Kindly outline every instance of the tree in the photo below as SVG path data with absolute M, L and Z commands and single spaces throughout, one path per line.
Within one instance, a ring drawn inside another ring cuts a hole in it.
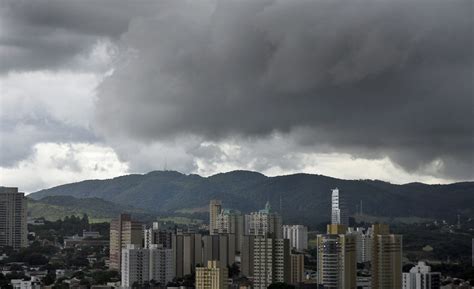
M 277 282 L 279 283 L 274 283 L 269 286 L 268 289 L 295 289 L 295 286 L 287 284 L 288 283 Z
M 118 279 L 119 274 L 118 273 L 117 271 L 96 271 L 92 273 L 92 277 L 94 280 L 96 284 L 107 284 L 105 283 L 110 282 L 114 279 Z
M 0 288 L 11 288 L 12 286 L 8 284 L 10 283 L 9 280 L 4 274 L 0 273 Z
M 234 263 L 230 266 L 228 266 L 228 276 L 229 278 L 238 277 L 239 273 L 240 273 L 239 266 L 235 263 Z
M 88 288 L 92 287 L 91 286 L 90 282 L 89 280 L 84 278 L 85 279 L 81 279 L 79 283 L 79 285 L 86 286 Z
M 43 265 L 47 264 L 49 260 L 44 256 L 41 254 L 34 253 L 29 256 L 27 256 L 24 258 L 27 263 L 33 266 L 42 265 Z
M 57 283 L 51 288 L 56 289 L 69 289 L 69 284 L 65 283 L 64 283 L 60 282 L 62 283 Z
M 70 260 L 70 264 L 73 266 L 80 267 L 87 267 L 89 264 L 89 262 L 87 258 L 83 257 L 77 257 Z
M 48 286 L 54 283 L 56 278 L 56 274 L 52 271 L 51 272 L 47 272 L 49 273 L 42 279 L 42 283 L 45 285 L 49 285 Z
M 81 219 L 83 225 L 89 225 L 89 219 L 87 214 L 83 214 L 83 216 L 82 221 Z
M 73 278 L 82 279 L 85 277 L 85 273 L 84 272 L 79 270 L 79 271 L 74 272 L 72 276 Z

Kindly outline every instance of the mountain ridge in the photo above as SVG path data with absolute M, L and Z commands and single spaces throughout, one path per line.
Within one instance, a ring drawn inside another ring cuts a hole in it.
M 267 200 L 283 215 L 286 221 L 310 224 L 328 221 L 330 202 L 330 189 L 337 187 L 346 195 L 349 213 L 357 213 L 362 200 L 364 212 L 369 215 L 385 217 L 455 218 L 458 213 L 470 217 L 474 217 L 473 209 L 467 204 L 474 203 L 474 182 L 465 182 L 431 185 L 419 183 L 397 184 L 376 180 L 345 180 L 327 176 L 302 173 L 271 177 L 253 171 L 235 171 L 204 177 L 194 174 L 188 175 L 173 171 L 153 171 L 146 174 L 132 174 L 105 180 L 90 180 L 58 186 L 33 193 L 28 196 L 35 199 L 53 195 L 69 195 L 79 198 L 97 197 L 117 204 L 126 205 L 156 213 L 170 213 L 185 209 L 192 209 L 205 206 L 211 198 L 221 199 L 226 207 L 234 208 L 246 212 L 261 208 Z

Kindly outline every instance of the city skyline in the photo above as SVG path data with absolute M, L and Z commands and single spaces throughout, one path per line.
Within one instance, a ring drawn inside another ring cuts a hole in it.
M 0 269 L 0 289 L 442 289 L 472 289 L 474 285 L 474 29 L 473 0 L 10 0 L 0 0 Z
M 7 282 L 28 288 L 41 289 L 41 285 L 60 284 L 93 284 L 99 287 L 105 285 L 109 288 L 142 288 L 167 289 L 178 288 L 215 289 L 235 288 L 252 289 L 280 288 L 293 289 L 297 288 L 368 289 L 373 288 L 386 289 L 401 288 L 447 289 L 442 284 L 460 283 L 459 289 L 468 288 L 471 279 L 452 279 L 450 274 L 456 274 L 435 261 L 420 258 L 421 254 L 430 252 L 429 246 L 425 245 L 414 254 L 412 243 L 423 227 L 430 233 L 440 225 L 436 222 L 411 224 L 401 230 L 401 223 L 392 222 L 357 220 L 357 209 L 348 224 L 344 221 L 346 214 L 342 205 L 348 203 L 342 193 L 346 190 L 336 188 L 327 191 L 328 199 L 326 232 L 318 225 L 314 224 L 311 232 L 296 219 L 284 221 L 280 211 L 273 210 L 268 200 L 263 208 L 247 212 L 236 210 L 220 199 L 208 198 L 208 220 L 178 223 L 166 218 L 160 222 L 160 217 L 143 221 L 123 212 L 109 222 L 96 223 L 98 231 L 94 231 L 87 215 L 80 218 L 73 216 L 51 222 L 42 218 L 28 218 L 28 230 L 26 230 L 27 199 L 15 188 L 2 187 L 0 191 L 0 209 L 6 208 L 6 215 L 13 216 L 0 227 L 0 236 L 6 232 L 15 232 L 15 237 L 3 240 L 8 246 L 0 246 L 1 262 L 11 270 L 24 254 L 43 258 L 24 257 L 24 265 L 18 275 L 0 275 L 0 282 Z M 472 230 L 471 218 L 463 224 L 459 223 L 449 225 L 444 221 L 440 232 L 463 235 Z M 30 265 L 56 260 L 61 256 L 67 260 L 61 267 L 69 269 L 39 269 Z M 63 224 L 76 235 L 67 235 L 53 228 Z M 83 250 L 87 250 L 87 258 L 74 259 L 70 254 L 82 254 Z M 468 252 L 462 252 L 461 262 L 472 261 L 464 255 Z M 455 241 L 443 239 L 443 247 Z M 460 264 L 451 262 L 448 257 L 446 264 Z M 26 276 L 30 278 L 21 279 L 14 276 Z M 400 232 L 408 232 L 407 238 Z M 49 237 L 46 233 L 53 234 L 54 238 Z M 51 249 L 42 251 L 43 246 Z M 389 229 L 393 225 L 396 232 Z M 53 225 L 50 230 L 45 227 Z
M 253 170 L 272 176 L 299 172 L 320 174 L 347 179 L 379 179 L 396 183 L 420 182 L 443 183 L 473 179 L 473 59 L 472 34 L 473 19 L 469 0 L 448 1 L 434 0 L 427 6 L 423 0 L 364 0 L 360 2 L 328 1 L 233 1 L 229 0 L 171 1 L 110 1 L 23 1 L 1 0 L 0 5 L 0 83 L 0 184 L 19 187 L 26 192 L 86 179 L 107 178 L 130 173 L 141 173 L 164 168 L 207 176 L 237 169 Z

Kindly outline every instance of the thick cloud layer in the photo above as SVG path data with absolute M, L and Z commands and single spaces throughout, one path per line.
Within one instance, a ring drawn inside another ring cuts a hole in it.
M 91 121 L 93 120 L 94 90 L 101 79 L 93 74 L 69 73 L 65 72 L 55 73 L 41 71 L 37 72 L 11 73 L 0 78 L 0 167 L 14 167 L 18 162 L 27 158 L 34 152 L 33 148 L 36 144 L 44 142 L 93 142 L 98 139 L 91 130 Z
M 0 0 L 0 73 L 11 71 L 25 71 L 43 69 L 66 69 L 71 70 L 82 69 L 86 70 L 103 68 L 104 64 L 99 55 L 95 55 L 96 59 L 90 62 L 83 58 L 94 52 L 94 48 L 98 45 L 105 45 L 105 49 L 114 50 L 112 42 L 117 40 L 128 28 L 129 22 L 134 18 L 144 16 L 155 10 L 156 2 L 149 0 L 130 1 L 122 0 L 82 0 L 78 1 L 72 0 Z
M 18 180 L 29 179 L 28 191 L 71 181 L 165 168 L 207 175 L 235 169 L 255 170 L 271 175 L 299 172 L 320 173 L 343 178 L 377 178 L 394 182 L 424 181 L 432 183 L 474 179 L 473 147 L 473 33 L 472 0 L 294 0 L 136 0 L 0 0 L 0 183 L 18 186 Z
M 387 156 L 409 171 L 422 171 L 455 179 L 473 179 L 474 116 L 473 107 L 473 33 L 472 0 L 396 0 L 241 1 L 233 0 L 214 1 L 167 1 L 154 11 L 153 16 L 134 19 L 118 44 L 122 61 L 117 66 L 114 73 L 101 84 L 96 110 L 99 131 L 111 139 L 131 139 L 151 143 L 190 135 L 210 141 L 224 141 L 230 138 L 265 138 L 276 132 L 294 138 L 300 150 L 318 152 L 346 152 L 356 156 L 379 158 Z

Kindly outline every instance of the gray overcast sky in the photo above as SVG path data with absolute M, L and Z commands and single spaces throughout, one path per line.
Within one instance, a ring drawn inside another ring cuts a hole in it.
M 0 183 L 29 191 L 88 178 L 105 178 L 128 173 L 167 168 L 206 175 L 236 169 L 256 170 L 271 175 L 299 172 L 318 173 L 344 178 L 376 178 L 397 183 L 416 181 L 439 183 L 474 179 L 473 5 L 471 0 L 264 0 L 135 1 L 115 0 L 36 0 L 0 0 Z

